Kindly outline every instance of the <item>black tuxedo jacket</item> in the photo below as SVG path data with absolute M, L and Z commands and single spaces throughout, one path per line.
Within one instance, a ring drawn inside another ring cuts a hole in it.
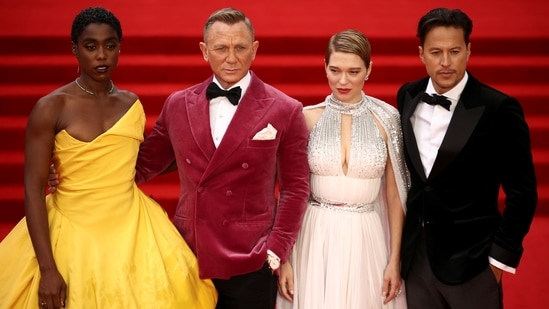
M 402 250 L 402 275 L 405 279 L 409 272 L 422 225 L 424 229 L 428 256 L 431 267 L 438 279 L 447 284 L 460 284 L 476 275 L 488 266 L 488 255 L 511 267 L 517 267 L 523 251 L 522 242 L 529 229 L 535 211 L 537 200 L 536 180 L 531 152 L 529 131 L 521 106 L 517 100 L 483 84 L 469 74 L 469 78 L 457 105 L 429 176 L 425 175 L 410 119 L 428 83 L 428 78 L 405 84 L 398 91 L 398 107 L 401 117 L 406 159 L 411 177 L 411 187 L 408 194 L 406 219 L 403 231 Z M 505 194 L 505 209 L 501 213 L 498 205 L 498 195 L 501 188 Z

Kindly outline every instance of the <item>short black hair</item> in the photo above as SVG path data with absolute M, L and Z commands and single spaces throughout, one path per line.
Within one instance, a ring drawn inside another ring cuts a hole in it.
M 71 39 L 72 43 L 77 44 L 78 38 L 84 30 L 84 28 L 90 24 L 96 23 L 97 24 L 107 24 L 111 26 L 116 32 L 118 36 L 119 41 L 122 41 L 122 30 L 121 25 L 117 17 L 113 13 L 106 9 L 101 7 L 90 7 L 81 11 L 75 18 L 72 25 L 71 35 Z
M 430 11 L 419 20 L 416 36 L 420 39 L 420 45 L 423 46 L 427 35 L 434 27 L 442 26 L 445 27 L 454 27 L 459 29 L 463 29 L 464 35 L 464 40 L 467 45 L 469 42 L 469 38 L 472 32 L 473 25 L 472 21 L 463 11 L 456 9 L 451 10 L 446 8 L 435 8 Z

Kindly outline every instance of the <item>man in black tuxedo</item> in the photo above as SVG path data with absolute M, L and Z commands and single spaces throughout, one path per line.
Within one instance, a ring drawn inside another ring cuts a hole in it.
M 420 40 L 419 55 L 426 68 L 429 77 L 403 85 L 398 92 L 398 107 L 401 115 L 406 157 L 411 176 L 411 188 L 408 195 L 407 212 L 402 243 L 402 274 L 406 282 L 408 305 L 410 309 L 463 308 L 499 308 L 503 307 L 501 285 L 502 271 L 514 273 L 523 252 L 522 242 L 529 229 L 535 211 L 537 200 L 536 182 L 531 151 L 529 131 L 521 106 L 517 100 L 478 81 L 465 68 L 471 52 L 469 37 L 472 31 L 472 20 L 462 10 L 433 9 L 419 20 L 417 35 Z M 505 195 L 505 210 L 501 213 L 498 207 L 498 195 L 501 187 Z

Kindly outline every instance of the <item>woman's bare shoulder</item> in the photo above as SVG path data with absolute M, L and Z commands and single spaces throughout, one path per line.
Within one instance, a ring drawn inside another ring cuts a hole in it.
M 124 101 L 128 101 L 132 103 L 133 103 L 139 99 L 138 95 L 128 90 L 122 90 L 120 89 L 118 90 L 119 94 Z
M 70 98 L 75 96 L 69 91 L 70 83 L 60 87 L 54 90 L 49 93 L 38 99 L 33 109 L 41 109 L 58 110 L 62 108 L 66 101 L 72 99 Z
M 320 118 L 325 109 L 325 104 L 323 103 L 322 103 L 314 105 L 306 106 L 303 110 L 304 117 L 306 121 L 307 125 L 309 131 L 311 131 L 314 126 Z

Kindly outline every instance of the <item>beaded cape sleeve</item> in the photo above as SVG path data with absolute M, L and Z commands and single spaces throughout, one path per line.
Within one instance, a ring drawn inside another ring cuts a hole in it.
M 367 106 L 370 111 L 377 119 L 387 135 L 387 146 L 393 169 L 400 199 L 404 212 L 406 212 L 406 199 L 408 190 L 410 186 L 410 176 L 405 162 L 403 142 L 403 137 L 401 128 L 400 115 L 395 107 L 379 99 L 363 94 L 363 100 L 367 101 Z M 313 105 L 305 106 L 303 110 L 326 107 L 328 100 L 332 99 L 332 95 L 329 95 L 324 102 Z M 385 184 L 382 188 L 385 189 Z

